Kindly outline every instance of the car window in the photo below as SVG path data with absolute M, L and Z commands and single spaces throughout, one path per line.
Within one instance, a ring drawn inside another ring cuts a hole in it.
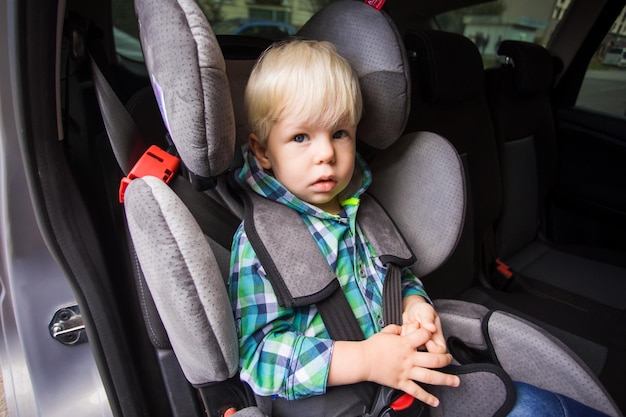
M 304 1 L 288 0 L 197 0 L 216 34 L 227 35 L 250 36 L 276 40 L 294 35 L 297 31 L 315 12 L 334 0 L 308 0 Z M 132 0 L 112 0 L 114 31 L 117 53 L 124 58 L 142 62 L 143 57 L 138 39 L 138 33 L 134 9 Z
M 617 18 L 589 63 L 580 92 L 577 98 L 577 106 L 622 117 L 626 116 L 626 7 Z
M 117 54 L 132 61 L 143 62 L 144 59 L 139 40 L 139 36 L 133 0 L 112 0 L 113 35 L 114 35 L 115 46 Z
M 277 26 L 269 24 L 264 24 L 262 25 L 255 25 L 249 26 L 240 31 L 239 34 L 242 35 L 260 37 L 270 39 L 281 39 L 289 36 L 295 33 L 295 30 L 291 32 L 288 28 L 281 26 Z
M 441 14 L 435 17 L 437 25 L 443 30 L 462 34 L 474 41 L 482 55 L 485 68 L 492 67 L 498 65 L 497 51 L 500 43 L 504 40 L 513 40 L 530 42 L 547 45 L 555 29 L 569 5 L 571 1 L 564 0 L 552 1 L 498 0 Z
M 461 34 L 471 39 L 477 46 L 482 56 L 485 69 L 499 65 L 497 50 L 500 42 L 507 39 L 531 42 L 547 46 L 556 27 L 565 14 L 571 2 L 567 0 L 558 0 L 554 2 L 518 0 L 498 0 L 491 2 L 456 10 L 436 16 L 435 20 L 440 29 Z M 624 116 L 626 111 L 626 7 L 618 17 L 590 62 L 575 105 L 615 115 Z

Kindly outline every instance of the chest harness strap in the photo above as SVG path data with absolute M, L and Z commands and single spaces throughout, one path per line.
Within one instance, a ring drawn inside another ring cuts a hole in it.
M 298 213 L 285 205 L 264 198 L 247 189 L 243 194 L 245 208 L 244 223 L 246 233 L 273 287 L 281 306 L 289 308 L 314 304 L 321 316 L 331 339 L 357 341 L 365 338 L 336 277 Z M 415 256 L 389 216 L 372 196 L 363 194 L 357 217 L 361 229 L 387 269 L 383 287 L 383 317 L 385 324 L 401 324 L 402 306 L 401 281 L 401 268 L 415 262 Z M 348 386 L 328 388 L 327 394 L 294 401 L 274 400 L 272 406 L 272 415 L 276 417 L 298 415 L 304 417 L 326 415 L 378 416 L 398 396 L 394 389 L 364 382 Z

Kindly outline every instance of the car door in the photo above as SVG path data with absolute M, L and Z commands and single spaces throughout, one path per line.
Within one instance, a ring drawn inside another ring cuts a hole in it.
M 607 1 L 597 12 L 599 17 L 577 50 L 557 84 L 554 98 L 558 145 L 560 153 L 559 168 L 559 181 L 551 209 L 550 232 L 557 241 L 619 251 L 626 250 L 626 128 L 626 70 L 602 62 L 611 49 L 624 43 L 624 22 L 626 17 L 623 1 Z M 567 46 L 558 42 L 564 37 L 556 38 L 550 49 L 568 59 Z M 581 29 L 570 23 L 559 29 L 564 32 Z M 590 12 L 579 7 L 571 14 Z
M 79 308 L 76 294 L 67 277 L 63 261 L 56 250 L 61 244 L 50 233 L 50 217 L 43 209 L 41 179 L 52 172 L 62 177 L 60 170 L 47 171 L 35 162 L 35 155 L 31 154 L 33 137 L 51 139 L 52 144 L 59 143 L 54 126 L 56 115 L 54 104 L 54 57 L 56 4 L 52 2 L 30 8 L 30 2 L 0 2 L 0 196 L 0 315 L 2 327 L 0 335 L 0 365 L 2 369 L 3 395 L 6 399 L 7 411 L 14 415 L 45 416 L 80 414 L 86 416 L 111 416 L 111 410 L 85 330 L 86 318 Z

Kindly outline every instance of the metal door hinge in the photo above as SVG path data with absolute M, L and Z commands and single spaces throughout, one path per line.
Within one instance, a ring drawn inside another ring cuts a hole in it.
M 49 325 L 49 330 L 52 337 L 58 341 L 66 345 L 71 345 L 86 342 L 87 338 L 84 323 L 77 304 L 72 306 L 65 307 L 56 311 Z

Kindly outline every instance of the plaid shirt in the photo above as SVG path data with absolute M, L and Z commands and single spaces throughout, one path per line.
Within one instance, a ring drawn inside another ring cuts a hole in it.
M 234 236 L 231 258 L 230 295 L 239 335 L 241 378 L 249 384 L 256 394 L 263 396 L 279 396 L 290 400 L 325 393 L 333 346 L 315 305 L 293 308 L 284 308 L 279 305 L 274 290 L 247 237 L 242 224 Z M 356 222 L 359 197 L 371 183 L 371 174 L 363 160 L 357 156 L 356 179 L 362 178 L 355 191 L 340 199 L 343 210 L 339 215 L 330 214 L 304 202 L 293 195 L 274 178 L 259 168 L 252 153 L 245 149 L 246 163 L 237 176 L 239 182 L 250 187 L 260 195 L 282 203 L 298 211 L 335 274 L 366 338 L 381 330 L 382 316 L 382 288 L 386 269 L 381 263 Z M 403 296 L 414 294 L 426 296 L 421 281 L 407 268 L 403 268 Z

